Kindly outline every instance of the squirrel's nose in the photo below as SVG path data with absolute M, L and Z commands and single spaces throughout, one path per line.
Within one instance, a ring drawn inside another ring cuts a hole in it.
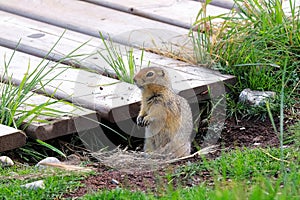
M 136 84 L 136 80 L 137 79 L 133 78 L 134 83 Z

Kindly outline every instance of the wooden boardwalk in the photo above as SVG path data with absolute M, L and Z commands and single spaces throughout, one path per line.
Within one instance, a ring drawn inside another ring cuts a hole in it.
M 38 105 L 49 100 L 45 94 L 71 102 L 73 104 L 61 102 L 53 105 L 55 109 L 62 111 L 63 115 L 55 117 L 44 123 L 31 123 L 25 130 L 26 136 L 45 140 L 76 132 L 75 120 L 87 121 L 102 118 L 111 122 L 123 121 L 137 116 L 139 108 L 140 92 L 134 85 L 116 80 L 114 71 L 96 52 L 105 48 L 99 36 L 100 31 L 125 53 L 131 46 L 137 63 L 142 52 L 140 48 L 151 50 L 144 52 L 144 64 L 150 61 L 151 65 L 165 67 L 171 75 L 175 91 L 188 99 L 196 95 L 198 99 L 208 98 L 205 94 L 207 87 L 221 81 L 232 84 L 234 77 L 227 75 L 223 75 L 215 71 L 197 66 L 165 56 L 153 53 L 155 48 L 160 51 L 166 50 L 163 48 L 175 48 L 180 54 L 180 48 L 186 40 L 186 36 L 201 7 L 201 3 L 189 0 L 175 1 L 160 0 L 152 1 L 128 0 L 130 1 L 96 0 L 77 1 L 73 0 L 45 0 L 41 1 L 21 0 L 11 0 L 9 1 L 0 1 L 0 72 L 1 78 L 5 73 L 4 64 L 16 49 L 8 70 L 15 84 L 19 84 L 28 69 L 28 63 L 30 62 L 29 73 L 34 71 L 40 62 L 49 62 L 46 68 L 50 69 L 55 66 L 51 73 L 47 75 L 45 81 L 54 78 L 40 93 L 32 96 L 25 104 L 34 104 Z M 15 130 L 0 125 L 0 151 L 16 148 L 25 144 L 26 137 L 22 131 Z M 214 15 L 230 12 L 227 9 L 210 5 L 208 9 L 208 14 Z M 77 48 L 73 55 L 77 55 L 64 61 L 64 63 L 56 63 Z M 47 53 L 59 39 L 58 43 L 50 54 Z

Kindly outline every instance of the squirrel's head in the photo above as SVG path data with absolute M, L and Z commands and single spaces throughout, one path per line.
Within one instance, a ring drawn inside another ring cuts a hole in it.
M 147 67 L 149 68 L 144 68 L 139 71 L 135 76 L 133 80 L 134 80 L 135 84 L 141 89 L 143 89 L 148 85 L 153 85 L 162 86 L 167 88 L 171 88 L 171 85 L 168 73 L 163 68 L 155 67 Z

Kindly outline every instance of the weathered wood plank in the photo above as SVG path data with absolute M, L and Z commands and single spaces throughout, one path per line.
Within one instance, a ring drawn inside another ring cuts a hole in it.
M 161 29 L 176 32 L 179 34 L 187 34 L 187 30 L 185 29 L 163 23 L 117 11 L 85 2 L 81 1 L 72 1 L 72 3 L 67 0 L 45 0 L 41 1 L 21 0 L 23 1 L 15 0 L 8 1 L 0 1 L 0 10 L 6 11 L 37 20 L 65 28 L 71 30 L 97 37 L 100 31 L 107 36 L 108 34 L 114 38 L 118 43 L 127 43 L 114 36 L 124 33 L 129 33 L 134 30 L 147 29 Z
M 99 113 L 101 117 L 105 118 L 113 122 L 124 120 L 136 116 L 139 109 L 138 103 L 140 100 L 140 92 L 138 88 L 133 85 L 103 76 L 83 70 L 71 68 L 63 65 L 57 65 L 47 77 L 45 81 L 52 78 L 57 75 L 45 88 L 45 90 L 48 94 L 52 94 L 55 92 L 54 96 L 58 98 L 70 101 L 77 105 L 90 109 L 95 110 Z M 187 67 L 179 66 L 175 64 L 167 69 L 171 75 L 173 87 L 178 93 L 187 98 L 194 98 L 197 96 L 201 98 L 202 92 L 206 90 L 208 85 L 218 82 L 222 83 L 223 80 L 232 81 L 234 77 L 217 74 L 219 76 L 214 76 L 214 71 L 208 69 L 195 67 Z M 30 72 L 41 62 L 42 59 L 19 52 L 16 52 L 8 70 L 9 74 L 13 73 L 12 79 L 18 84 L 23 76 L 27 71 L 27 62 L 30 58 Z M 8 58 L 12 54 L 12 50 L 1 47 L 0 50 L 0 55 L 4 55 Z M 48 70 L 55 65 L 55 63 L 50 63 L 47 67 Z M 0 57 L 0 63 L 4 63 L 4 56 Z M 1 74 L 4 73 L 2 68 Z
M 4 152 L 5 151 L 10 150 L 21 147 L 21 146 L 25 145 L 26 141 L 26 136 L 23 131 L 10 127 L 0 124 L 0 152 Z
M 58 65 L 54 62 L 47 63 L 46 60 L 42 66 L 47 65 L 45 71 L 53 70 L 46 76 L 44 81 L 52 80 L 44 89 L 43 92 L 53 95 L 57 98 L 66 100 L 72 102 L 77 105 L 93 110 L 97 111 L 101 117 L 105 118 L 111 121 L 115 121 L 127 119 L 131 117 L 129 112 L 137 113 L 138 105 L 135 104 L 140 101 L 140 94 L 137 88 L 133 85 L 94 73 L 85 70 L 72 68 L 68 66 L 60 64 Z M 12 80 L 17 84 L 19 84 L 22 78 L 27 71 L 28 62 L 30 59 L 30 64 L 29 73 L 33 71 L 43 59 L 19 52 L 16 52 L 12 60 L 8 69 L 8 75 L 12 74 Z M 1 69 L 0 74 L 4 75 L 4 67 L 3 63 L 12 55 L 13 51 L 4 47 L 0 47 L 0 59 Z M 128 113 L 124 113 L 124 107 L 128 109 Z M 113 116 L 112 111 L 114 110 L 115 116 Z M 133 91 L 137 89 L 137 93 Z M 119 114 L 118 110 L 121 110 Z
M 76 132 L 79 130 L 88 130 L 94 128 L 99 125 L 97 123 L 93 123 L 96 117 L 96 112 L 91 110 L 76 106 L 66 102 L 56 100 L 42 95 L 29 92 L 26 97 L 26 99 L 20 106 L 16 114 L 18 116 L 24 111 L 30 111 L 36 106 L 50 102 L 56 102 L 46 107 L 47 109 L 56 110 L 54 111 L 47 110 L 48 114 L 49 115 L 43 114 L 36 116 L 35 120 L 29 122 L 33 116 L 25 120 L 22 127 L 27 135 L 33 138 L 37 139 L 46 140 L 54 138 Z M 0 83 L 0 88 L 3 89 L 8 86 L 6 84 Z M 3 141 L 7 141 L 8 146 L 11 140 L 9 139 L 3 138 Z M 81 127 L 75 125 L 81 123 Z M 48 113 L 51 112 L 51 115 Z
M 94 59 L 85 59 L 92 53 L 96 51 L 102 44 L 100 38 L 97 38 L 71 31 L 66 31 L 62 28 L 43 23 L 8 13 L 0 11 L 0 25 L 2 28 L 0 34 L 0 45 L 8 48 L 15 49 L 18 45 L 18 50 L 26 53 L 40 57 L 45 57 L 53 46 L 59 39 L 63 35 L 59 42 L 47 58 L 52 60 L 57 61 L 63 58 L 71 52 L 77 49 L 71 56 L 79 55 L 64 62 L 71 64 L 75 63 L 81 67 L 85 67 L 102 73 L 107 72 L 111 72 L 111 69 L 100 66 L 95 65 Z
M 45 57 L 52 47 L 59 39 L 64 30 L 64 29 L 49 25 L 50 24 L 43 23 L 8 13 L 0 11 L 0 25 L 3 29 L 0 33 L 0 45 L 13 49 L 18 45 L 18 51 L 24 52 L 33 55 L 40 57 Z M 73 58 L 78 66 L 95 70 L 101 73 L 105 73 L 106 72 L 113 75 L 115 74 L 114 70 L 98 55 L 91 55 L 98 51 L 101 51 L 105 48 L 100 38 L 93 37 L 71 31 L 67 31 L 63 36 L 55 48 L 48 57 L 50 59 L 55 61 L 59 60 L 73 51 L 85 42 L 89 42 L 76 51 L 73 55 L 82 55 Z M 134 43 L 139 46 L 145 45 L 149 48 L 155 48 L 159 49 L 167 45 L 160 39 L 170 37 L 171 34 L 163 31 L 143 30 L 139 31 L 135 31 L 130 34 L 132 36 L 129 40 L 127 34 L 119 36 L 130 43 Z M 177 37 L 177 34 L 173 32 L 174 43 L 184 43 Z M 120 45 L 120 49 L 126 54 L 126 47 Z M 157 60 L 164 62 L 164 58 L 160 56 Z M 70 64 L 67 59 L 66 63 Z M 154 39 L 156 43 L 152 43 Z M 151 57 L 155 57 L 152 54 Z
M 0 10 L 2 10 L 14 13 L 50 24 L 96 37 L 99 37 L 99 30 L 103 33 L 104 37 L 110 37 L 112 41 L 131 46 L 135 46 L 149 48 L 148 44 L 154 44 L 160 47 L 176 44 L 172 46 L 182 46 L 182 42 L 181 37 L 187 38 L 188 30 L 147 19 L 132 15 L 84 2 L 80 1 L 73 1 L 71 5 L 65 0 L 58 0 L 32 1 L 29 2 L 25 1 L 19 1 L 16 5 L 13 1 L 5 2 L 0 1 Z M 10 44 L 10 40 L 4 40 L 4 42 Z M 141 40 L 147 40 L 147 42 L 141 44 Z M 32 5 L 29 7 L 24 5 L 28 3 Z M 39 53 L 39 51 L 35 51 L 32 53 Z M 144 34 L 145 31 L 150 33 Z M 45 11 L 44 7 L 48 7 Z M 76 16 L 82 16 L 79 18 Z
M 211 0 L 210 4 L 215 6 L 227 9 L 231 9 L 234 8 L 234 0 Z M 205 0 L 200 0 L 200 2 L 205 2 Z M 197 1 L 199 0 L 194 0 Z
M 199 12 L 203 5 L 199 2 L 187 0 L 176 1 L 164 0 L 145 1 L 135 0 L 120 1 L 116 0 L 84 0 L 86 1 L 98 5 L 121 11 L 129 13 L 143 17 L 170 24 L 184 28 L 190 29 L 195 21 L 197 16 Z M 229 10 L 211 5 L 208 5 L 206 9 L 207 16 L 213 16 L 222 14 L 226 14 L 230 12 Z
M 179 93 L 188 98 L 189 96 L 183 95 L 195 90 L 197 95 L 202 93 L 207 84 L 220 81 L 229 81 L 234 77 L 230 76 L 222 75 L 219 73 L 205 68 L 195 67 L 183 62 L 148 52 L 144 52 L 143 64 L 147 64 L 150 60 L 151 65 L 162 66 L 167 68 L 173 76 L 173 86 Z M 59 36 L 57 33 L 55 39 L 55 32 L 58 31 L 56 27 L 47 26 L 43 23 L 37 22 L 14 15 L 7 14 L 8 18 L 2 22 L 4 23 L 0 23 L 3 30 L 0 34 L 0 38 L 4 39 L 8 38 L 16 44 L 19 40 L 19 38 L 22 38 L 22 42 L 26 47 L 24 51 L 30 53 L 35 49 L 40 52 L 48 52 L 53 42 L 57 40 Z M 54 52 L 59 51 L 60 54 L 65 55 L 73 49 L 79 46 L 82 39 L 80 39 L 80 34 L 75 34 L 72 32 L 66 32 L 66 39 L 62 39 L 61 44 L 58 51 L 56 48 Z M 80 66 L 93 69 L 102 69 L 100 71 L 108 71 L 111 75 L 115 75 L 115 73 L 107 63 L 98 55 L 93 55 L 82 62 Z M 146 45 L 156 48 L 151 43 L 151 38 L 155 37 L 155 32 L 151 33 L 151 31 L 141 31 L 132 33 L 132 37 L 139 39 L 134 42 L 140 45 L 150 43 Z M 77 51 L 82 54 L 94 54 L 98 49 L 102 50 L 105 46 L 100 43 L 100 39 L 92 38 L 88 45 L 84 46 Z M 134 48 L 134 56 L 136 59 L 136 63 L 140 63 L 139 59 L 142 51 Z M 35 38 L 33 39 L 25 36 L 34 34 L 44 34 L 44 38 Z M 121 50 L 124 55 L 124 60 L 126 57 L 126 46 L 120 45 L 116 48 Z M 0 16 L 6 17 L 4 12 L 0 12 Z M 13 33 L 15 32 L 19 33 L 16 37 Z M 45 53 L 40 55 L 42 57 L 46 55 Z M 47 42 L 48 38 L 52 43 Z M 134 102 L 128 102 L 129 105 Z
M 40 57 L 46 56 L 51 48 L 59 39 L 64 30 L 64 29 L 15 15 L 0 11 L 0 25 L 3 29 L 0 33 L 0 45 L 6 47 L 13 49 L 17 46 L 19 51 Z M 85 42 L 88 42 L 72 54 L 75 55 L 83 55 L 74 57 L 71 61 L 67 60 L 65 62 L 72 65 L 76 59 L 76 65 L 85 68 L 95 70 L 101 73 L 115 74 L 114 70 L 109 66 L 99 54 L 94 55 L 98 51 L 103 51 L 105 48 L 100 38 L 93 37 L 71 31 L 67 31 L 63 36 L 57 45 L 48 57 L 51 60 L 57 61 L 69 54 Z M 180 43 L 183 45 L 176 49 L 182 49 L 183 53 L 191 52 L 193 48 L 190 43 L 187 43 L 186 38 L 178 38 L 176 33 L 168 33 L 164 31 L 141 30 L 139 31 L 133 31 L 130 35 L 130 40 L 127 34 L 120 36 L 130 44 L 134 43 L 138 46 L 146 46 L 152 49 L 157 49 L 161 51 L 167 51 L 167 45 L 162 38 L 172 37 L 175 39 L 170 44 L 170 48 L 174 49 L 178 46 L 172 44 Z M 145 53 L 145 63 L 154 59 L 158 64 L 165 65 L 171 62 L 178 62 L 176 61 L 150 53 Z M 118 45 L 117 49 L 120 48 L 125 55 L 129 48 L 122 45 Z M 140 54 L 140 50 L 135 49 L 133 54 Z M 139 55 L 133 55 L 137 58 Z

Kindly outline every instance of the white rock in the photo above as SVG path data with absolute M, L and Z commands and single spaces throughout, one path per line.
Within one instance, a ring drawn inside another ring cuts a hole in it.
M 48 157 L 40 161 L 35 165 L 38 167 L 43 168 L 48 167 L 43 165 L 45 163 L 60 163 L 62 162 L 58 159 L 54 157 Z
M 1 167 L 13 166 L 14 164 L 14 163 L 11 158 L 10 158 L 7 156 L 0 156 L 0 167 L 3 166 Z
M 116 185 L 119 185 L 119 181 L 115 180 L 117 179 L 112 179 L 111 182 Z
M 28 189 L 45 189 L 44 181 L 42 180 L 38 180 L 40 181 L 36 181 L 23 185 L 20 186 Z
M 253 91 L 248 88 L 242 91 L 239 96 L 239 101 L 242 102 L 255 106 L 264 106 L 266 102 L 267 99 L 274 98 L 276 95 L 276 93 L 271 91 Z

